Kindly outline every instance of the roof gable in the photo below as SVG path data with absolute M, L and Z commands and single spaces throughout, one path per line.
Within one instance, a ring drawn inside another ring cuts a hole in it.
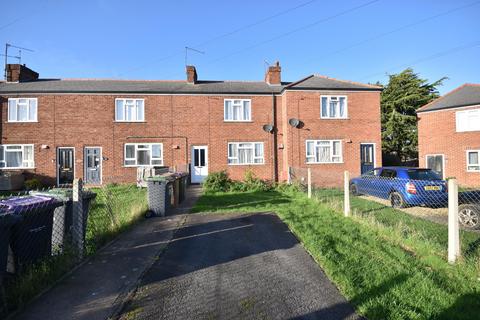
M 480 105 L 480 84 L 475 84 L 467 83 L 434 100 L 428 104 L 418 109 L 417 112 L 418 113 L 429 111 L 448 109 L 467 106 Z
M 318 90 L 322 89 L 327 90 L 368 90 L 381 91 L 382 87 L 374 85 L 366 84 L 350 81 L 336 79 L 321 75 L 311 75 L 296 82 L 294 82 L 286 86 L 285 89 L 290 90 Z

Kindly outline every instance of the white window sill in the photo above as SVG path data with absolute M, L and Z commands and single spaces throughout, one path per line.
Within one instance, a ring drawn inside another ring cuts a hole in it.
M 256 166 L 261 165 L 265 165 L 265 163 L 258 163 L 242 164 L 237 164 L 227 163 L 227 165 L 232 166 L 252 166 L 252 165 Z
M 468 173 L 480 173 L 480 170 L 467 170 Z
M 343 160 L 342 162 L 306 162 L 307 165 L 316 165 L 331 164 L 344 164 Z
M 8 120 L 8 121 L 5 122 L 7 123 L 38 123 L 38 121 L 12 121 Z
M 229 123 L 250 123 L 254 121 L 250 120 L 225 120 L 222 122 Z
M 163 164 L 154 164 L 150 165 L 123 165 L 124 168 L 133 168 L 146 167 L 163 166 L 165 165 Z
M 16 168 L 8 167 L 1 167 L 0 170 L 33 170 L 37 168 L 35 167 L 20 167 Z
M 116 120 L 112 122 L 116 123 L 146 123 L 146 121 L 122 121 L 121 121 Z
M 321 117 L 320 120 L 350 120 L 350 118 L 349 117 L 341 118 L 335 118 L 325 117 Z

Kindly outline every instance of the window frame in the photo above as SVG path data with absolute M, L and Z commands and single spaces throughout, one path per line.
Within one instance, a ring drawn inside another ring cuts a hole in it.
M 480 173 L 480 149 L 477 150 L 473 149 L 471 150 L 467 150 L 466 153 L 466 166 L 467 172 L 476 173 Z M 478 157 L 478 164 L 474 165 L 470 164 L 469 161 L 469 153 L 477 153 Z M 468 168 L 472 166 L 478 166 L 478 168 L 477 170 Z
M 115 98 L 114 110 L 115 116 L 115 122 L 145 122 L 145 99 L 141 98 Z M 134 102 L 135 112 L 135 116 L 136 120 L 126 120 L 127 109 L 126 102 L 128 100 L 133 100 Z M 118 101 L 123 101 L 123 120 L 118 120 L 117 105 Z M 143 113 L 143 119 L 138 121 L 137 116 L 138 112 L 137 107 L 137 101 L 142 101 L 142 106 L 143 110 L 142 115 Z
M 343 149 L 342 140 L 340 139 L 309 139 L 305 140 L 305 163 L 308 164 L 343 164 Z M 313 156 L 308 154 L 308 143 L 313 141 L 314 145 L 314 152 L 316 152 L 316 146 L 317 148 L 319 142 L 329 142 L 330 144 L 329 146 L 331 151 L 330 154 L 330 161 L 326 162 L 313 161 L 313 162 L 308 160 L 308 159 L 313 157 L 315 160 L 317 157 L 316 153 L 313 154 Z M 338 142 L 339 144 L 339 154 L 334 156 L 333 151 L 333 146 L 334 142 Z M 335 161 L 331 160 L 335 157 L 339 157 L 339 161 Z
M 7 122 L 10 123 L 33 123 L 38 122 L 38 98 L 22 97 L 18 97 L 16 98 L 8 98 L 7 105 Z M 34 120 L 14 120 L 10 120 L 10 101 L 15 101 L 15 106 L 16 118 L 18 119 L 18 104 L 20 99 L 24 99 L 28 101 L 27 105 L 28 107 L 28 116 L 30 113 L 30 100 L 34 100 L 35 102 L 35 108 L 36 108 Z
M 463 115 L 471 113 L 478 113 L 479 120 L 480 118 L 480 108 L 478 107 L 470 109 L 457 111 L 455 113 L 455 132 L 476 132 L 480 131 L 480 124 L 479 127 L 475 129 L 467 128 L 460 128 L 462 127 L 458 124 L 460 123 L 459 115 Z
M 323 119 L 328 119 L 332 120 L 339 119 L 348 119 L 348 96 L 346 95 L 321 95 L 320 98 L 320 118 Z M 339 115 L 340 102 L 340 98 L 345 98 L 344 115 L 343 117 L 338 116 L 332 117 L 330 115 L 330 109 L 329 105 L 332 98 L 336 98 L 338 102 L 338 106 L 336 110 Z M 323 98 L 327 98 L 327 116 L 324 116 L 322 110 L 322 102 Z
M 265 165 L 265 150 L 264 146 L 265 146 L 264 142 L 259 141 L 253 142 L 252 141 L 248 142 L 242 142 L 244 141 L 240 142 L 228 142 L 227 145 L 227 164 L 230 165 L 234 166 L 243 165 Z M 252 158 L 253 162 L 249 163 L 231 163 L 230 160 L 235 159 L 239 162 L 238 151 L 238 145 L 240 144 L 252 144 L 252 148 L 247 148 L 243 147 L 242 149 L 252 149 L 253 153 L 253 157 Z M 257 156 L 255 156 L 255 148 L 256 144 L 261 144 L 262 146 L 262 155 L 261 157 Z M 237 157 L 234 157 L 230 156 L 230 145 L 237 145 Z M 255 159 L 261 159 L 262 162 L 255 162 Z
M 125 143 L 124 145 L 124 149 L 123 166 L 126 167 L 142 167 L 159 166 L 163 166 L 164 164 L 164 152 L 163 143 Z M 150 164 L 138 164 L 138 160 L 137 153 L 139 149 L 138 146 L 140 145 L 149 145 L 148 149 L 146 148 L 142 148 L 139 150 L 148 150 L 150 153 Z M 152 149 L 153 145 L 159 145 L 160 147 L 161 153 L 161 157 L 159 158 L 157 157 L 153 158 L 152 155 Z M 131 146 L 132 144 L 134 147 L 134 158 L 128 158 L 126 157 L 127 153 L 127 146 Z M 162 162 L 159 164 L 152 164 L 153 159 L 154 160 L 159 160 Z M 134 159 L 135 163 L 136 164 L 126 164 L 126 161 L 133 161 Z
M 35 148 L 34 144 L 4 144 L 0 145 L 3 149 L 0 152 L 4 153 L 3 154 L 3 160 L 0 160 L 0 163 L 4 163 L 5 165 L 4 167 L 0 166 L 0 170 L 8 169 L 12 170 L 13 169 L 35 169 Z M 11 146 L 21 146 L 20 150 L 22 154 L 22 166 L 18 167 L 7 167 L 6 153 L 10 151 L 5 150 L 9 147 L 13 147 Z M 25 147 L 31 147 L 32 151 L 32 159 L 30 160 L 25 160 Z M 23 166 L 24 161 L 25 162 L 31 162 L 31 166 L 27 166 L 27 167 Z
M 252 104 L 251 99 L 232 99 L 228 98 L 230 99 L 224 99 L 224 103 L 223 116 L 224 122 L 252 122 Z M 232 104 L 232 116 L 233 114 L 233 107 L 234 101 L 240 101 L 241 103 L 241 109 L 242 107 L 241 114 L 243 115 L 245 114 L 244 107 L 245 109 L 244 102 L 248 102 L 249 104 L 249 119 L 236 120 L 232 119 L 226 119 L 226 111 L 227 103 L 229 100 Z

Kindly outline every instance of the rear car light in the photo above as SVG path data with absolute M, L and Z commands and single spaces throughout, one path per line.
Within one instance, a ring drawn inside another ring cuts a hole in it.
M 406 192 L 410 194 L 416 194 L 417 192 L 415 185 L 412 183 L 410 182 L 405 185 L 406 189 Z

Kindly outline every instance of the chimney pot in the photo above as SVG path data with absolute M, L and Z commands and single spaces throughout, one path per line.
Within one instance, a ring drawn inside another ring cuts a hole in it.
M 269 66 L 267 71 L 265 75 L 265 82 L 270 85 L 281 85 L 281 67 L 279 61 L 276 61 L 274 65 L 273 66 Z
M 187 82 L 188 83 L 193 84 L 197 83 L 197 74 L 195 66 L 189 65 L 190 66 L 186 66 Z

